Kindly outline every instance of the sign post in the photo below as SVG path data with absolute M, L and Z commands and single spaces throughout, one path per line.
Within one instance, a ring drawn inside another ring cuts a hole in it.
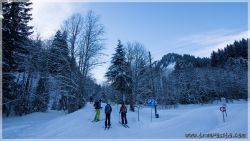
M 140 121 L 140 111 L 139 113 L 140 109 L 140 105 L 138 103 L 137 109 L 138 107 L 138 121 Z
M 152 98 L 150 98 L 147 100 L 147 104 L 150 108 L 151 106 L 151 123 L 152 121 L 152 108 L 156 105 L 156 101 Z
M 140 108 L 140 106 L 138 106 L 138 121 L 140 121 L 139 116 L 140 116 L 139 112 Z
M 225 114 L 227 117 L 226 111 L 226 107 L 224 105 L 220 107 L 220 111 L 222 112 L 223 118 L 223 122 L 225 122 Z
M 226 98 L 222 97 L 221 99 L 222 105 L 220 108 L 220 110 L 222 113 L 223 118 L 223 122 L 225 122 L 225 115 L 227 118 L 226 105 Z
M 151 123 L 152 121 L 152 107 L 151 109 Z

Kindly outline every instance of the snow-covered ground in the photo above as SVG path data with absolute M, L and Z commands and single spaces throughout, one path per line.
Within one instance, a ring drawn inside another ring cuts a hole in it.
M 118 108 L 117 104 L 112 106 L 113 110 L 111 117 L 112 128 L 109 130 L 104 130 L 104 120 L 97 122 L 92 122 L 95 113 L 92 105 L 88 104 L 82 109 L 70 114 L 65 114 L 59 111 L 50 111 L 46 113 L 35 113 L 20 117 L 15 117 L 3 118 L 3 138 L 6 139 L 51 139 L 100 139 L 104 138 L 111 139 L 115 139 L 119 138 L 126 139 L 150 139 L 148 138 L 166 139 L 175 138 L 180 139 L 185 138 L 185 134 L 190 133 L 204 134 L 209 133 L 236 133 L 247 134 L 248 117 L 247 114 L 247 101 L 235 101 L 232 103 L 227 104 L 227 115 L 225 124 L 222 120 L 222 114 L 219 110 L 220 104 L 192 105 L 180 105 L 175 109 L 170 109 L 158 110 L 160 117 L 159 119 L 153 118 L 152 123 L 150 117 L 151 109 L 147 107 L 142 108 L 140 111 L 140 121 L 137 120 L 137 112 L 128 112 L 127 116 L 128 118 L 128 124 L 131 128 L 125 128 L 118 123 L 119 119 Z M 104 119 L 104 110 L 101 111 L 101 119 Z M 106 104 L 102 104 L 103 108 Z

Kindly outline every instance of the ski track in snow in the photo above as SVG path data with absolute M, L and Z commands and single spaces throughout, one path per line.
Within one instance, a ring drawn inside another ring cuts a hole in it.
M 219 110 L 220 104 L 190 105 L 180 105 L 175 109 L 170 109 L 158 110 L 160 117 L 159 119 L 154 118 L 152 123 L 150 117 L 151 109 L 146 107 L 140 110 L 140 122 L 137 121 L 137 112 L 128 112 L 127 114 L 128 124 L 130 128 L 125 128 L 118 122 L 120 121 L 119 112 L 117 105 L 112 105 L 113 110 L 111 116 L 111 124 L 112 128 L 109 130 L 104 130 L 104 120 L 97 122 L 91 122 L 95 116 L 95 111 L 92 105 L 88 104 L 82 109 L 70 114 L 65 114 L 61 111 L 50 111 L 46 113 L 32 113 L 32 114 L 20 117 L 15 117 L 3 118 L 3 138 L 6 139 L 101 139 L 105 138 L 110 139 L 116 139 L 120 138 L 125 139 L 154 139 L 159 139 L 174 138 L 178 139 L 185 138 L 186 133 L 242 133 L 247 134 L 247 101 L 234 101 L 236 102 L 227 104 L 227 115 L 225 124 L 222 120 L 222 114 Z M 104 111 L 104 107 L 101 111 L 101 119 L 105 119 Z M 103 108 L 106 104 L 102 104 Z

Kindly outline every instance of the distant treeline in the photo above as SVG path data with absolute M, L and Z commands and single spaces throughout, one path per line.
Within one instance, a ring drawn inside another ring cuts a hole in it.
M 122 101 L 121 93 L 125 94 L 127 103 L 130 103 L 132 110 L 135 104 L 144 103 L 150 97 L 156 98 L 159 104 L 173 105 L 179 103 L 183 104 L 200 103 L 209 103 L 224 97 L 228 100 L 239 99 L 247 99 L 247 76 L 248 60 L 247 56 L 248 42 L 247 38 L 239 41 L 235 41 L 232 45 L 227 45 L 224 49 L 220 49 L 211 53 L 211 57 L 204 58 L 196 57 L 186 54 L 182 55 L 171 53 L 163 56 L 161 60 L 153 62 L 152 66 L 150 66 L 150 59 L 147 53 L 141 44 L 128 44 L 124 49 L 125 59 L 118 58 L 123 55 L 116 55 L 112 58 L 118 60 L 122 60 L 126 63 L 121 63 L 120 68 L 118 61 L 112 60 L 112 65 L 107 73 L 110 77 L 111 87 L 103 87 L 105 92 L 111 95 L 108 99 L 113 99 L 113 101 Z M 121 52 L 121 43 L 119 42 L 116 52 Z M 120 77 L 119 81 L 115 78 Z M 115 71 L 120 70 L 120 73 Z M 123 74 L 122 77 L 118 74 Z
M 156 78 L 155 82 L 158 87 L 157 92 L 159 97 L 160 103 L 170 104 L 179 103 L 185 104 L 194 103 L 206 103 L 218 100 L 222 97 L 229 99 L 247 99 L 247 78 L 248 58 L 247 54 L 248 48 L 248 40 L 243 39 L 239 41 L 236 41 L 232 44 L 228 45 L 223 49 L 218 49 L 218 51 L 213 51 L 210 58 L 201 58 L 188 55 L 169 54 L 164 56 L 160 61 L 156 63 Z M 165 66 L 173 62 L 176 62 L 174 70 L 168 75 L 164 75 Z M 162 84 L 158 83 L 161 82 Z

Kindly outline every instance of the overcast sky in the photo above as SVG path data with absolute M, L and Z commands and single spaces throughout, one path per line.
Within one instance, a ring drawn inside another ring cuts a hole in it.
M 109 62 L 119 39 L 125 44 L 129 41 L 137 41 L 145 45 L 146 49 L 151 52 L 154 60 L 158 60 L 165 54 L 170 53 L 189 54 L 202 57 L 209 57 L 212 51 L 226 46 L 226 44 L 233 43 L 234 40 L 239 40 L 247 37 L 247 3 L 164 3 L 87 3 L 79 2 L 75 3 L 71 2 L 57 3 L 47 2 L 43 2 L 35 0 L 33 3 L 33 21 L 30 23 L 35 26 L 35 30 L 41 33 L 43 40 L 53 36 L 64 20 L 74 13 L 79 13 L 85 15 L 88 10 L 93 10 L 96 14 L 100 16 L 100 22 L 105 26 L 105 44 L 106 50 L 103 52 L 109 55 L 104 57 L 103 56 L 102 60 Z M 99 83 L 105 80 L 104 75 L 107 70 L 109 63 L 108 63 L 100 67 L 99 67 L 92 72 L 94 77 Z

